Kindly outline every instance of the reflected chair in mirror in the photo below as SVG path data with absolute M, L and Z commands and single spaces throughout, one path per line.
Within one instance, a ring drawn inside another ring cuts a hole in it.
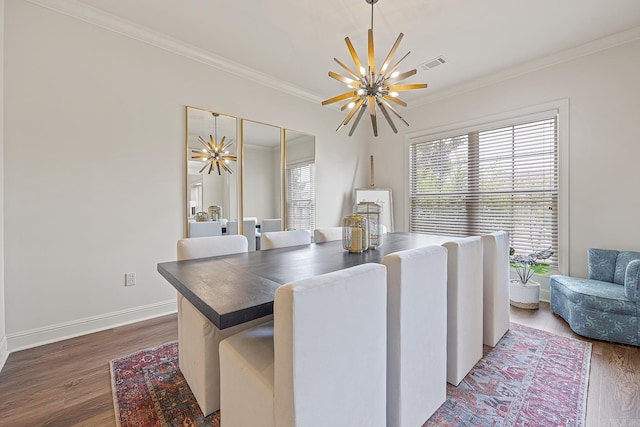
M 483 350 L 483 253 L 481 236 L 474 236 L 460 239 L 442 244 L 448 250 L 447 264 L 447 381 L 456 387 L 476 363 L 482 358 Z
M 282 223 L 281 219 L 277 218 L 279 219 L 263 219 L 261 228 L 261 232 L 269 232 L 282 231 Z
M 317 243 L 340 240 L 342 239 L 342 227 L 329 227 L 325 228 L 319 228 L 314 230 L 314 242 Z
M 245 329 L 271 320 L 272 316 L 265 317 L 240 325 L 220 330 L 184 297 L 178 293 L 178 329 L 179 351 L 179 367 L 203 413 L 207 415 L 220 408 L 220 391 L 219 387 L 220 371 L 218 346 L 221 340 Z M 177 242 L 177 250 L 178 260 L 183 260 L 247 252 L 247 242 L 246 237 L 238 234 L 233 236 L 222 236 L 182 239 Z
M 221 416 L 223 425 L 230 426 L 385 426 L 386 398 L 386 334 L 380 332 L 386 330 L 386 268 L 379 264 L 369 263 L 283 285 L 275 293 L 273 323 L 246 330 L 224 340 L 220 344 L 221 380 Z
M 505 230 L 482 236 L 483 258 L 483 343 L 493 348 L 509 329 L 510 321 L 509 290 L 510 271 L 509 262 L 509 235 Z
M 244 218 L 243 225 L 243 235 L 247 238 L 248 244 L 248 251 L 255 251 L 257 246 L 256 245 L 256 240 L 258 237 L 256 231 L 257 219 L 253 217 L 249 218 Z
M 238 221 L 236 220 L 229 220 L 227 223 L 227 234 L 230 235 L 237 235 L 238 233 Z
M 387 268 L 387 427 L 422 426 L 446 400 L 447 340 L 447 250 L 439 244 L 425 247 L 393 253 L 385 256 L 382 262 Z
M 192 238 L 218 236 L 222 236 L 222 225 L 220 221 L 204 221 L 200 222 L 189 222 L 189 237 Z
M 295 230 L 291 231 L 265 232 L 261 233 L 261 249 L 265 250 L 286 247 L 310 244 L 310 233 L 305 230 Z

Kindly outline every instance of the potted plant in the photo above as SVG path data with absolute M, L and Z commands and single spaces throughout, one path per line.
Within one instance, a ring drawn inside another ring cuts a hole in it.
M 510 267 L 516 271 L 518 278 L 510 281 L 510 301 L 511 305 L 521 308 L 532 309 L 537 309 L 539 305 L 539 296 L 540 284 L 530 279 L 535 274 L 546 274 L 550 272 L 550 265 L 541 261 L 545 260 L 551 257 L 553 253 L 550 248 L 545 250 L 539 251 L 526 255 L 516 255 L 514 248 L 510 247 Z

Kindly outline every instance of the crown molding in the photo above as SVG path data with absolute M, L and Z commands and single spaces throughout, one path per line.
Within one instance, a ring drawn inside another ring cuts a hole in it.
M 322 102 L 323 98 L 304 89 L 293 85 L 269 75 L 178 40 L 169 36 L 72 0 L 25 0 L 30 3 L 74 18 L 145 43 L 175 54 L 200 62 L 215 68 L 285 93 L 316 103 Z M 640 39 L 640 26 L 632 29 L 605 37 L 561 52 L 513 67 L 439 91 L 433 91 L 413 101 L 406 110 L 416 108 L 533 72 Z
M 621 45 L 640 39 L 640 26 L 635 28 L 608 36 L 567 50 L 494 73 L 485 77 L 480 78 L 426 95 L 412 102 L 411 109 L 433 103 L 448 98 L 502 82 L 511 79 L 589 55 Z
M 303 89 L 276 78 L 223 57 L 215 55 L 208 51 L 196 47 L 161 33 L 72 0 L 25 0 L 30 3 L 71 17 L 167 51 L 208 65 L 222 71 L 236 75 L 257 83 L 315 103 L 320 103 L 322 98 Z

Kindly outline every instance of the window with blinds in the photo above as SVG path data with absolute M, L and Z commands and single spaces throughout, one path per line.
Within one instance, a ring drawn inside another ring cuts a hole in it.
M 286 174 L 286 214 L 287 228 L 294 229 L 301 229 L 311 231 L 315 229 L 315 220 L 316 216 L 315 209 L 315 164 L 310 162 L 287 165 Z
M 409 146 L 410 168 L 410 231 L 453 236 L 479 235 L 499 230 L 507 230 L 510 236 L 510 244 L 520 255 L 550 248 L 554 255 L 548 261 L 553 267 L 558 268 L 558 136 L 557 115 L 553 117 L 486 130 L 472 131 L 442 139 L 414 142 Z

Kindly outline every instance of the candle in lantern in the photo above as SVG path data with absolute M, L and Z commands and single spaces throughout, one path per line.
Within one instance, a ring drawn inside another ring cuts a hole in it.
M 362 244 L 363 238 L 363 229 L 359 227 L 351 227 L 351 244 L 349 250 L 353 252 L 362 252 L 363 248 Z

